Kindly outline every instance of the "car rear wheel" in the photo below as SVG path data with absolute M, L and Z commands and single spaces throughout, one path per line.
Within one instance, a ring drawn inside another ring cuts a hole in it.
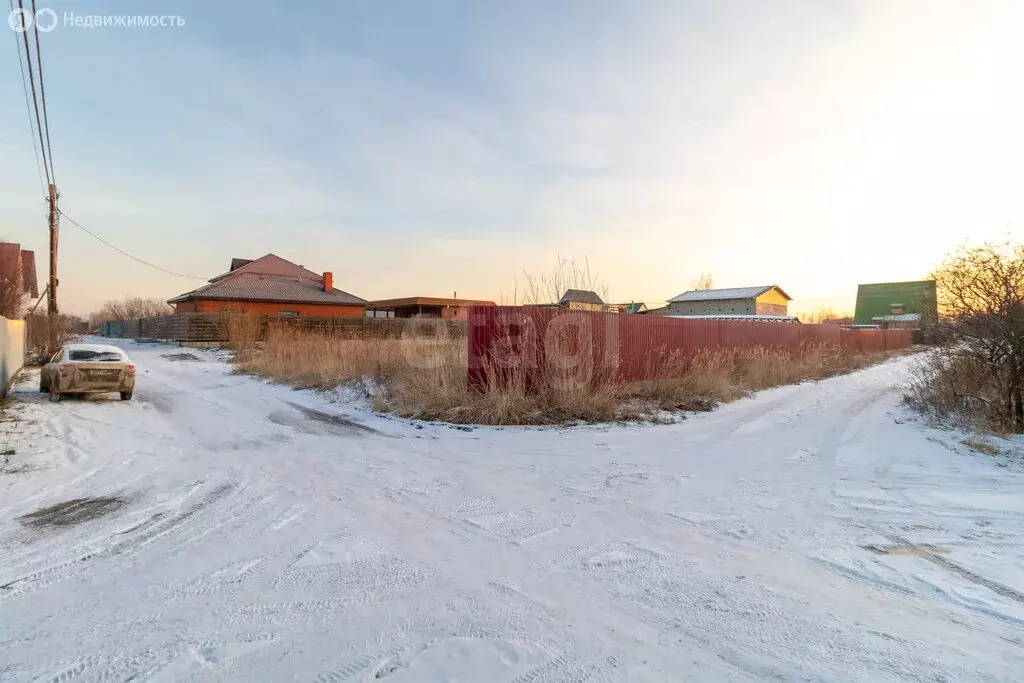
M 60 393 L 56 391 L 51 387 L 49 390 L 49 401 L 55 403 L 60 402 L 62 397 Z
M 121 400 L 131 400 L 133 393 L 132 391 L 128 391 L 126 392 L 120 392 L 120 396 Z

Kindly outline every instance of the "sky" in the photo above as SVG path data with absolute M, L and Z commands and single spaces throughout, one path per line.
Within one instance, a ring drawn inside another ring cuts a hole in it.
M 171 276 L 131 260 L 66 222 L 60 227 L 59 302 L 64 312 L 85 314 L 124 295 L 170 298 L 227 269 L 230 259 L 274 253 L 319 272 L 333 271 L 335 286 L 367 299 L 449 294 L 511 302 L 524 288 L 524 273 L 548 273 L 562 256 L 587 261 L 615 301 L 663 301 L 691 288 L 702 272 L 712 273 L 715 287 L 778 284 L 795 299 L 791 310 L 852 309 L 857 283 L 921 278 L 964 241 L 1024 239 L 1024 4 L 1015 0 L 740 1 L 482 0 L 336 0 L 217 2 L 181 0 L 38 0 L 59 15 L 180 15 L 185 26 L 88 28 L 62 24 L 40 36 L 54 161 L 62 211 L 122 250 L 195 279 Z M 0 237 L 38 252 L 41 279 L 46 278 L 46 209 L 15 50 L 17 35 L 0 25 Z

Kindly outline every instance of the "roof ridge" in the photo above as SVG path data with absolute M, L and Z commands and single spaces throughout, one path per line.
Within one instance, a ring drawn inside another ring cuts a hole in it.
M 776 284 L 763 285 L 740 287 L 717 288 L 705 290 L 697 289 L 687 290 L 669 300 L 670 303 L 688 300 L 718 300 L 728 298 L 748 298 L 758 296 L 775 288 L 788 300 L 792 300 L 792 297 Z M 735 296 L 721 296 L 724 294 L 735 294 Z
M 322 276 L 302 266 L 270 252 L 235 269 L 220 274 L 209 280 L 209 282 L 222 282 L 244 273 L 260 273 L 260 267 L 272 262 L 281 264 L 296 271 L 293 276 L 313 281 L 322 281 Z M 283 273 L 261 273 L 264 274 L 283 275 Z
M 267 301 L 353 305 L 367 306 L 367 301 L 342 289 L 334 288 L 328 293 L 323 290 L 320 278 L 305 277 L 298 273 L 235 272 L 230 276 L 210 283 L 170 299 L 169 303 L 178 303 L 192 299 L 203 299 L 249 301 Z

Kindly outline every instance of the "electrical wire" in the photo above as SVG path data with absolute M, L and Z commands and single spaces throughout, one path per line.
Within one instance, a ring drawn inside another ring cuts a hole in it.
M 50 172 L 52 178 L 52 182 L 56 185 L 56 179 L 53 164 L 53 159 L 48 119 L 47 104 L 46 100 L 42 61 L 40 47 L 38 21 L 34 21 L 34 27 L 37 61 L 37 68 L 39 76 L 40 92 L 40 97 L 42 102 L 43 120 L 45 128 L 46 151 L 49 158 Z M 37 16 L 36 4 L 36 0 L 32 0 L 32 8 L 33 16 Z
M 198 280 L 208 280 L 208 278 L 180 273 L 166 269 L 137 257 L 109 242 L 86 228 L 62 211 L 58 210 L 58 213 L 69 222 L 82 230 L 105 245 L 134 260 L 164 273 L 180 277 Z
M 25 51 L 26 61 L 28 68 L 30 86 L 35 113 L 36 123 L 46 179 L 48 185 L 52 184 L 50 168 L 46 155 L 46 149 L 43 138 L 43 128 L 39 108 L 39 103 L 36 92 L 34 74 L 32 66 L 31 55 L 28 39 L 28 32 L 26 28 L 22 33 Z M 25 12 L 23 4 L 23 0 L 18 0 L 19 9 L 22 13 L 23 21 Z
M 35 144 L 36 130 L 32 114 L 31 105 L 29 97 L 28 82 L 26 78 L 24 61 L 22 59 L 22 55 L 21 46 L 18 40 L 17 32 L 12 31 L 18 59 L 26 107 L 26 111 L 30 125 L 30 137 L 35 158 L 38 176 L 43 194 L 46 194 L 47 188 L 44 182 L 39 150 Z M 12 15 L 14 11 L 13 0 L 8 0 L 9 9 Z

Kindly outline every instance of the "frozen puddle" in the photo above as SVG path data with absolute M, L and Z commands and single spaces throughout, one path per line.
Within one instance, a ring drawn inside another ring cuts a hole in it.
M 536 645 L 501 639 L 459 638 L 446 638 L 432 641 L 417 649 L 389 660 L 378 667 L 374 675 L 375 679 L 385 679 L 390 683 L 464 683 L 536 680 L 531 676 L 525 676 L 550 660 L 550 654 Z

